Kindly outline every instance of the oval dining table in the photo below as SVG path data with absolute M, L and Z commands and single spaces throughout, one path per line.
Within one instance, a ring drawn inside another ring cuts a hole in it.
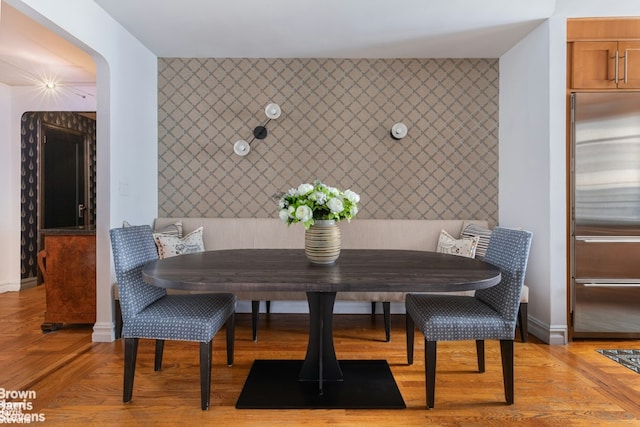
M 234 249 L 201 252 L 152 261 L 144 266 L 142 272 L 145 281 L 159 287 L 190 291 L 222 292 L 271 291 L 306 292 L 309 308 L 309 332 L 306 356 L 303 361 L 255 361 L 236 406 L 238 408 L 400 408 L 405 406 L 386 361 L 354 361 L 337 359 L 333 339 L 333 308 L 337 292 L 448 292 L 484 289 L 496 285 L 501 279 L 499 268 L 480 260 L 435 252 L 402 250 L 343 249 L 336 263 L 324 265 L 310 263 L 301 249 Z

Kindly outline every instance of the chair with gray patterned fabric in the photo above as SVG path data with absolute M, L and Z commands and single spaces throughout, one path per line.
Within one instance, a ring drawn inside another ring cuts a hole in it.
M 516 323 L 519 305 L 530 249 L 532 234 L 527 231 L 496 227 L 493 232 L 484 261 L 501 268 L 501 280 L 499 284 L 490 288 L 476 291 L 474 296 L 459 296 L 416 294 L 407 294 L 406 299 L 406 312 L 407 353 L 408 365 L 413 363 L 414 330 L 417 325 L 425 337 L 425 360 L 426 400 L 428 408 L 434 408 L 436 361 L 436 346 L 438 341 L 476 340 L 478 368 L 481 373 L 485 371 L 484 340 L 492 339 L 500 340 L 505 397 L 507 404 L 514 404 L 513 352 Z
M 167 295 L 166 289 L 153 286 L 144 282 L 141 271 L 144 264 L 159 257 L 150 226 L 133 226 L 109 230 L 110 234 L 123 321 L 122 336 L 125 340 L 123 402 L 129 402 L 132 397 L 136 358 L 139 338 L 155 340 L 155 372 L 161 369 L 164 344 L 164 340 L 175 340 L 200 342 L 200 362 L 201 408 L 205 410 L 209 408 L 210 394 L 212 347 L 212 338 L 224 325 L 226 329 L 227 361 L 228 365 L 233 364 L 234 342 L 235 295 L 222 293 L 186 295 Z

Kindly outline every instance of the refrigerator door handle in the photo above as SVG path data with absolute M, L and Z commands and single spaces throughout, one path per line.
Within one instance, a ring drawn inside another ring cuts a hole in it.
M 619 279 L 609 278 L 611 279 L 603 278 L 575 278 L 574 280 L 576 285 L 580 285 L 586 287 L 640 287 L 640 279 Z
M 583 236 L 576 236 L 574 240 L 587 243 L 640 243 L 640 236 L 628 236 L 606 237 L 599 237 L 591 236 L 587 237 Z
M 616 288 L 620 287 L 633 288 L 640 288 L 640 283 L 581 283 L 583 286 L 588 288 L 590 287 L 609 288 L 616 287 Z

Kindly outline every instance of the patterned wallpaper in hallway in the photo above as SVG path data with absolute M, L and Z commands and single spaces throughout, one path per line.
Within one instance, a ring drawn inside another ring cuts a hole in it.
M 196 217 L 277 217 L 275 194 L 318 178 L 330 185 L 359 192 L 362 196 L 360 218 L 427 219 L 480 218 L 495 224 L 498 220 L 498 62 L 493 59 L 406 59 L 384 60 L 350 59 L 253 59 L 165 58 L 159 61 L 159 216 Z M 264 108 L 270 102 L 277 102 L 283 110 L 281 117 L 267 124 L 269 133 L 266 139 L 253 141 L 250 152 L 245 158 L 233 154 L 233 143 L 239 139 L 251 140 L 254 127 L 266 123 Z M 388 133 L 396 121 L 408 125 L 408 136 L 396 142 Z

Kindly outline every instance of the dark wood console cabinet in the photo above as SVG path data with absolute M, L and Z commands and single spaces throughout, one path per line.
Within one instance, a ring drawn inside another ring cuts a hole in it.
M 91 227 L 69 227 L 67 228 L 45 229 L 40 232 L 44 235 L 44 249 L 38 253 L 38 263 L 44 278 L 44 285 L 46 289 L 46 311 L 44 315 L 44 322 L 41 327 L 44 333 L 56 330 L 64 323 L 77 323 L 82 324 L 95 323 L 96 317 L 96 248 L 95 229 Z

